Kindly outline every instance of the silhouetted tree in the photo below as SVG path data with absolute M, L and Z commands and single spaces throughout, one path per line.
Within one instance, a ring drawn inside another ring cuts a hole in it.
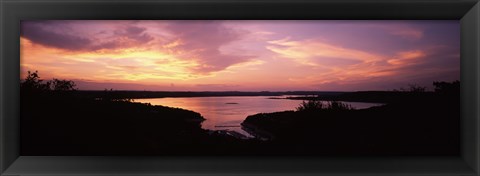
M 22 81 L 20 86 L 23 91 L 36 92 L 49 91 L 50 89 L 50 82 L 43 83 L 43 80 L 39 78 L 38 71 L 32 72 L 28 71 L 25 79 L 23 82 Z
M 40 77 L 38 73 L 38 71 L 32 72 L 28 71 L 25 79 L 20 85 L 23 92 L 34 92 L 38 93 L 39 92 L 60 91 L 71 91 L 76 90 L 76 84 L 72 81 L 68 80 L 64 80 L 54 79 L 50 81 L 44 82 L 44 80 L 40 79 Z
M 409 86 L 407 90 L 409 92 L 424 92 L 426 91 L 426 87 L 423 87 L 416 84 L 409 84 Z
M 391 91 L 398 92 L 413 92 L 417 93 L 424 92 L 426 91 L 426 87 L 420 86 L 416 84 L 410 84 L 409 83 L 408 88 L 404 88 L 402 87 L 399 89 L 394 89 Z
M 50 82 L 51 89 L 54 91 L 71 91 L 76 90 L 76 84 L 72 81 L 66 80 L 53 79 L 53 80 L 48 82 Z
M 459 93 L 460 91 L 460 83 L 457 79 L 456 81 L 450 83 L 448 82 L 433 82 L 433 84 L 435 87 L 434 89 L 436 93 L 446 94 Z

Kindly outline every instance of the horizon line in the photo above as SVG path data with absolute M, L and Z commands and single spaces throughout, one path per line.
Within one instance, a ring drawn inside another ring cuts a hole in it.
M 87 89 L 77 89 L 77 91 L 121 91 L 140 92 L 229 92 L 248 93 L 263 93 L 261 92 L 270 93 L 279 93 L 298 92 L 333 92 L 337 93 L 337 92 L 341 93 L 354 92 L 392 92 L 396 90 L 365 90 L 345 91 L 317 91 L 303 90 L 299 90 L 279 91 L 180 91 L 160 90 L 135 90 L 107 89 L 102 90 L 98 89 L 97 90 Z M 427 90 L 424 92 L 432 92 L 434 91 Z M 403 91 L 398 91 L 401 92 Z

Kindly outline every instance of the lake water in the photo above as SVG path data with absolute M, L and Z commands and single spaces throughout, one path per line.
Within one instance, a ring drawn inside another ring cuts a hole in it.
M 229 96 L 227 97 L 209 97 L 167 98 L 135 99 L 134 102 L 148 103 L 152 104 L 191 110 L 200 113 L 206 120 L 201 123 L 202 129 L 215 130 L 225 130 L 234 131 L 249 137 L 254 137 L 247 132 L 241 129 L 241 123 L 247 116 L 259 113 L 279 112 L 280 111 L 295 110 L 303 100 L 277 99 L 270 99 L 273 98 L 284 98 L 284 96 Z M 380 105 L 375 103 L 347 102 L 343 102 L 351 105 L 353 108 L 358 109 L 367 108 Z

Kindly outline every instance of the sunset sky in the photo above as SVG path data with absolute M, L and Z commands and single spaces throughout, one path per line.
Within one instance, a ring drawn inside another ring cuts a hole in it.
M 33 71 L 38 70 L 41 78 L 46 80 L 54 78 L 74 80 L 81 90 L 101 90 L 105 89 L 126 90 L 175 91 L 280 91 L 303 90 L 326 91 L 391 90 L 414 84 L 431 87 L 432 81 L 452 81 L 460 79 L 460 30 L 459 21 L 98 21 L 78 20 L 74 21 L 21 21 L 21 77 L 24 78 L 28 70 Z

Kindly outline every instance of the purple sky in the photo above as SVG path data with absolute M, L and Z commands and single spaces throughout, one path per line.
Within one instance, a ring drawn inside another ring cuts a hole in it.
M 391 90 L 414 84 L 431 87 L 433 81 L 452 81 L 460 79 L 460 30 L 459 21 L 102 21 L 76 20 L 74 21 L 22 21 L 21 32 L 21 72 L 22 79 L 28 70 L 38 70 L 43 79 L 57 78 L 74 80 L 81 89 L 153 90 L 172 91 L 276 91 L 299 90 L 332 91 Z

